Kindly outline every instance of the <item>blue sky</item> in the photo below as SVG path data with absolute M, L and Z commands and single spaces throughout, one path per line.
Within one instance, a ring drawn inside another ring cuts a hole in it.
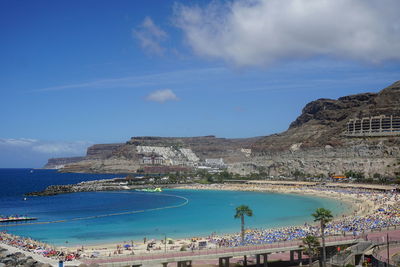
M 171 1 L 167 0 L 135 1 L 27 1 L 2 0 L 0 4 L 0 167 L 40 167 L 51 157 L 83 155 L 87 146 L 96 143 L 126 142 L 131 136 L 197 136 L 214 134 L 219 137 L 247 137 L 268 135 L 286 130 L 288 126 L 300 113 L 305 104 L 319 98 L 337 98 L 341 96 L 365 92 L 376 92 L 400 79 L 400 22 L 396 13 L 400 8 L 400 2 L 396 0 L 381 0 L 379 5 L 373 0 L 293 0 Z

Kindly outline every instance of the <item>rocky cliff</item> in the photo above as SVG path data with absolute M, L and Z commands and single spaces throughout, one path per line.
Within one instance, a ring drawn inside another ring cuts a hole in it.
M 246 161 L 250 154 L 247 150 L 255 141 L 260 139 L 260 137 L 244 139 L 235 139 L 217 138 L 214 136 L 205 136 L 203 137 L 133 137 L 124 144 L 120 144 L 111 146 L 96 145 L 88 148 L 87 156 L 81 161 L 72 163 L 63 167 L 61 171 L 65 172 L 130 173 L 151 166 L 184 166 L 192 168 L 208 160 L 215 160 L 220 159 L 227 164 Z M 107 149 L 103 154 L 101 148 Z M 93 157 L 94 154 L 102 156 Z M 94 149 L 98 152 L 93 153 Z
M 378 93 L 369 93 L 353 95 L 342 97 L 336 100 L 328 99 L 319 99 L 308 104 L 303 108 L 302 113 L 295 121 L 291 123 L 289 129 L 282 133 L 266 137 L 255 143 L 252 148 L 258 151 L 275 151 L 288 150 L 294 144 L 301 144 L 302 148 L 323 148 L 326 144 L 334 147 L 352 145 L 353 140 L 346 138 L 341 135 L 344 131 L 347 123 L 350 119 L 384 115 L 389 116 L 400 116 L 400 81 L 384 89 Z
M 48 169 L 61 169 L 67 166 L 80 162 L 89 161 L 87 160 L 96 161 L 103 160 L 108 158 L 112 156 L 114 151 L 115 151 L 124 145 L 124 143 L 115 143 L 113 144 L 98 144 L 90 146 L 87 150 L 86 156 L 82 157 L 77 157 L 55 158 L 50 158 L 47 163 L 43 168 Z M 94 169 L 90 171 L 95 171 Z
M 307 104 L 304 108 L 301 115 L 291 124 L 288 130 L 282 133 L 263 138 L 252 145 L 253 155 L 252 161 L 255 165 L 265 167 L 271 175 L 289 175 L 296 171 L 314 175 L 342 174 L 346 171 L 351 170 L 364 173 L 366 177 L 371 177 L 375 174 L 392 177 L 400 175 L 400 133 L 384 136 L 377 136 L 366 134 L 360 137 L 352 137 L 344 135 L 346 126 L 350 119 L 367 118 L 375 116 L 400 117 L 400 82 L 397 82 L 377 93 L 367 93 L 342 97 L 336 100 L 328 99 L 320 99 Z
M 377 93 L 367 93 L 341 97 L 337 100 L 327 99 L 318 99 L 306 105 L 297 119 L 291 123 L 287 131 L 269 136 L 244 139 L 232 139 L 218 138 L 214 136 L 196 137 L 133 137 L 124 144 L 95 145 L 89 148 L 87 156 L 82 160 L 67 165 L 61 170 L 71 172 L 105 172 L 122 173 L 133 172 L 141 169 L 145 166 L 184 166 L 193 168 L 199 165 L 216 164 L 222 164 L 231 171 L 244 174 L 252 172 L 265 171 L 272 176 L 291 176 L 294 172 L 312 175 L 322 175 L 341 174 L 349 170 L 361 172 L 370 177 L 376 174 L 384 176 L 392 176 L 400 175 L 400 131 L 396 133 L 389 132 L 385 127 L 381 135 L 375 133 L 374 121 L 369 122 L 371 130 L 361 136 L 349 136 L 344 134 L 350 120 L 377 116 L 384 118 L 400 117 L 400 82 L 397 82 Z
M 65 165 L 74 163 L 79 162 L 85 159 L 85 157 L 69 157 L 65 158 L 49 158 L 47 164 L 42 168 L 49 169 L 59 169 L 64 167 Z

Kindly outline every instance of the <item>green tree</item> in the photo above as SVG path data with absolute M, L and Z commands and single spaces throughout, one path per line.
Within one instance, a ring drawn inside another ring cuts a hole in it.
M 234 216 L 234 218 L 240 218 L 241 220 L 241 238 L 242 244 L 244 241 L 244 224 L 245 226 L 244 217 L 245 215 L 250 217 L 253 216 L 253 211 L 246 205 L 243 205 L 236 207 L 236 213 Z
M 218 175 L 221 180 L 227 180 L 232 179 L 232 174 L 226 171 L 223 171 L 218 174 Z
M 325 267 L 326 265 L 326 257 L 325 238 L 324 231 L 327 223 L 331 221 L 333 217 L 331 211 L 324 208 L 319 208 L 311 215 L 314 217 L 314 221 L 316 222 L 319 221 L 320 223 L 321 232 L 322 246 L 323 249 L 322 254 L 322 266 Z
M 382 176 L 378 173 L 374 173 L 373 176 L 373 178 L 378 179 L 380 179 Z
M 210 174 L 208 173 L 206 176 L 206 181 L 209 183 L 213 183 L 214 181 L 214 177 Z
M 309 235 L 308 235 L 302 239 L 304 249 L 303 249 L 305 253 L 309 256 L 309 266 L 313 265 L 312 264 L 312 258 L 316 255 L 318 254 L 318 249 L 320 245 L 319 241 L 318 240 L 315 236 Z
M 363 181 L 362 180 L 364 177 L 365 179 L 364 173 L 360 172 L 356 172 L 351 170 L 345 172 L 345 176 L 348 178 L 355 178 L 357 182 Z
M 296 170 L 292 172 L 292 177 L 293 175 L 295 179 L 296 177 L 296 180 L 300 178 L 304 178 L 306 176 L 305 173 L 297 169 Z

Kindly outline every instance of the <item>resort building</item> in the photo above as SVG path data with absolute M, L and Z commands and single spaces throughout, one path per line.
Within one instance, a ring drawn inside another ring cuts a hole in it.
M 390 116 L 380 115 L 382 116 L 367 117 L 359 119 L 359 118 L 349 120 L 344 135 L 350 137 L 376 136 L 391 136 L 400 135 L 400 116 Z
M 165 161 L 164 158 L 156 155 L 152 155 L 148 156 L 142 156 L 141 161 L 140 159 L 140 164 L 147 165 L 164 165 Z
M 137 146 L 136 148 L 140 159 L 139 161 L 141 165 L 152 165 L 173 166 L 192 167 L 196 167 L 200 160 L 197 156 L 191 149 L 187 148 L 181 148 L 170 146 Z
M 205 163 L 204 165 L 209 167 L 216 168 L 224 168 L 225 166 L 225 164 L 223 158 L 218 158 L 220 159 L 205 159 Z

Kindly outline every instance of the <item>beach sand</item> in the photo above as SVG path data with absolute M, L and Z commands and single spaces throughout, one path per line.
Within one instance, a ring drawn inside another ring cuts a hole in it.
M 361 216 L 369 214 L 380 207 L 366 196 L 360 195 L 346 195 L 333 191 L 319 191 L 301 184 L 296 186 L 288 185 L 264 184 L 218 184 L 204 185 L 200 184 L 188 185 L 183 185 L 175 188 L 182 189 L 209 190 L 253 191 L 254 192 L 266 192 L 288 194 L 298 194 L 323 198 L 331 198 L 345 203 L 350 209 L 345 213 L 334 219 L 342 219 L 346 216 Z M 192 242 L 191 237 L 173 240 L 173 244 L 164 245 L 163 240 L 148 240 L 145 242 L 138 240 L 133 241 L 134 246 L 132 252 L 131 248 L 125 248 L 126 245 L 132 245 L 132 241 L 128 240 L 124 241 L 105 244 L 85 245 L 82 250 L 82 246 L 60 247 L 58 248 L 67 251 L 72 251 L 83 250 L 83 253 L 89 257 L 94 253 L 103 257 L 115 257 L 134 254 L 137 255 L 149 253 L 164 253 L 164 251 L 179 251 L 183 245 L 189 246 Z M 153 248 L 148 251 L 146 246 L 150 242 L 154 242 Z M 208 243 L 209 248 L 216 245 Z M 207 239 L 199 237 L 199 241 Z

